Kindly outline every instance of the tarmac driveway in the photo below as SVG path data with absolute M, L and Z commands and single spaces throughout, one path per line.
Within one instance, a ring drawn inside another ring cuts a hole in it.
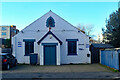
M 112 71 L 107 69 L 107 68 L 102 66 L 99 64 L 81 64 L 79 65 L 68 65 L 52 66 L 48 66 L 32 65 L 17 65 L 16 67 L 9 69 L 11 70 L 4 71 L 2 72 L 2 76 L 3 80 L 13 80 L 11 79 L 15 78 L 14 80 L 18 79 L 19 78 L 21 80 L 27 79 L 29 80 L 33 79 L 31 80 L 36 79 L 34 80 L 38 79 L 36 80 L 43 79 L 41 80 L 45 79 L 45 80 L 49 78 L 51 78 L 51 80 L 54 78 L 67 79 L 71 80 L 76 79 L 74 80 L 79 79 L 77 80 L 82 79 L 103 79 L 101 80 L 107 79 L 111 80 L 112 79 L 120 79 L 120 74 L 118 73 L 112 72 Z
M 111 72 L 111 71 L 107 69 L 108 68 L 102 66 L 99 64 L 86 64 L 72 65 L 67 65 L 53 66 L 47 66 L 33 65 L 19 65 L 21 64 L 17 65 L 16 67 L 11 68 L 11 69 L 6 71 L 2 71 L 2 73 L 57 73 L 70 72 L 74 72 L 72 73 L 77 72 Z

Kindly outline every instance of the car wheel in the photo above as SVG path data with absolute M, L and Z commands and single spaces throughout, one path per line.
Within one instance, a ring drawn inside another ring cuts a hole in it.
M 9 70 L 10 69 L 10 65 L 8 63 L 7 65 L 7 70 Z

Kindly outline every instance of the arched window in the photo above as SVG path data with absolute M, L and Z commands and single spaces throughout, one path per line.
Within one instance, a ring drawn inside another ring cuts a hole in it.
M 53 18 L 51 16 L 47 19 L 46 26 L 49 27 L 55 27 L 55 23 Z

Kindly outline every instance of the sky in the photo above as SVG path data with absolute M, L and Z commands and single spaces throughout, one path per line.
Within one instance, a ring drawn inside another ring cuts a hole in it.
M 0 5 L 1 13 L 0 15 L 1 19 L 0 25 L 16 25 L 16 27 L 20 30 L 24 29 L 27 26 L 45 14 L 51 10 L 58 15 L 73 25 L 76 26 L 79 24 L 84 25 L 92 25 L 94 27 L 92 32 L 93 33 L 91 34 L 96 36 L 95 39 L 97 39 L 97 36 L 99 34 L 102 32 L 102 27 L 105 27 L 105 22 L 106 18 L 109 19 L 109 15 L 117 10 L 118 10 L 118 4 L 117 0 L 116 2 L 9 2 L 5 1 L 7 2 L 1 2 Z

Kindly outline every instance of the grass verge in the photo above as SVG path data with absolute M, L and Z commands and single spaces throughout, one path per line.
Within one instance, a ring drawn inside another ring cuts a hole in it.
M 119 72 L 119 70 L 115 69 L 105 65 L 99 64 L 100 65 L 114 72 Z

